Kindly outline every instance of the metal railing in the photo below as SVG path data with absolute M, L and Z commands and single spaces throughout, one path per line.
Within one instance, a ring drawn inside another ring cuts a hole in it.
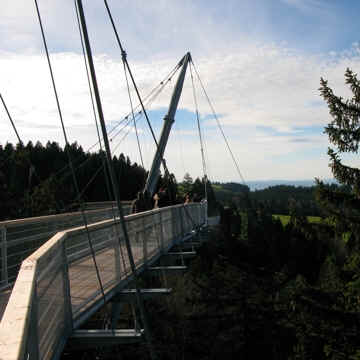
M 81 212 L 68 213 L 53 215 L 0 222 L 0 290 L 14 283 L 22 261 L 37 249 L 52 236 L 58 232 L 73 227 L 81 226 L 83 223 L 83 218 Z M 89 224 L 108 219 L 112 219 L 115 211 L 115 216 L 119 215 L 115 206 L 114 210 L 109 206 L 106 208 L 85 211 L 86 220 Z M 130 206 L 127 201 L 123 209 L 126 216 L 130 212 Z
M 58 358 L 68 338 L 74 329 L 80 325 L 79 319 L 103 300 L 88 242 L 86 230 L 83 226 L 57 233 L 29 257 L 23 261 L 8 304 L 0 324 L 0 360 L 49 359 Z M 127 216 L 125 220 L 137 269 L 141 271 L 180 240 L 195 227 L 204 224 L 206 220 L 206 204 L 178 205 Z M 125 252 L 124 239 L 119 221 L 108 220 L 89 225 L 88 229 L 93 246 L 103 288 L 108 299 L 116 287 L 131 276 L 129 261 Z

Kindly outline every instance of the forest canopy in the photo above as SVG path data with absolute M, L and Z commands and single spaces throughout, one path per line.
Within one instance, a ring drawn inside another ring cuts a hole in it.
M 30 141 L 26 146 L 20 143 L 15 146 L 9 142 L 4 146 L 0 145 L 0 220 L 45 215 L 71 210 L 77 197 L 68 163 L 68 159 L 65 149 L 61 148 L 58 143 L 49 141 L 44 147 L 39 141 L 35 145 Z M 110 199 L 104 173 L 104 154 L 100 152 L 84 152 L 83 148 L 75 142 L 68 147 L 73 162 L 83 201 L 105 201 Z M 121 200 L 131 200 L 135 198 L 138 191 L 143 188 L 147 174 L 146 170 L 136 163 L 132 163 L 127 155 L 122 154 L 113 157 L 114 168 L 120 184 L 120 194 Z

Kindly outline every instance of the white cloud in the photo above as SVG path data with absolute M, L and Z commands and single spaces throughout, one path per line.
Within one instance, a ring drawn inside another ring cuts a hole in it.
M 360 66 L 358 48 L 329 62 L 320 57 L 303 55 L 285 48 L 273 46 L 249 46 L 246 51 L 233 48 L 230 55 L 217 55 L 212 58 L 194 59 L 206 87 L 228 135 L 234 151 L 248 179 L 278 177 L 288 177 L 288 169 L 297 165 L 281 163 L 270 165 L 272 157 L 286 153 L 294 154 L 313 147 L 322 147 L 326 153 L 327 140 L 325 135 L 299 135 L 299 128 L 314 126 L 323 127 L 330 121 L 326 106 L 322 104 L 318 89 L 320 76 L 324 76 L 337 93 L 345 96 L 350 94 L 344 85 L 343 73 L 347 65 L 357 71 Z M 2 81 L 2 93 L 24 139 L 41 140 L 50 139 L 63 143 L 60 125 L 46 62 L 43 55 L 17 55 L 9 53 L 0 53 L 0 77 Z M 69 141 L 78 140 L 86 149 L 97 141 L 82 56 L 71 53 L 59 53 L 51 56 L 65 124 L 69 131 Z M 130 110 L 121 62 L 106 56 L 96 56 L 95 61 L 106 120 L 109 124 L 119 120 Z M 205 121 L 212 176 L 217 179 L 237 179 L 236 171 L 232 171 L 231 159 L 226 160 L 225 147 L 218 132 L 215 138 L 214 129 L 215 123 L 212 119 Z M 160 81 L 179 59 L 168 59 L 149 63 L 135 62 L 131 65 L 141 93 L 145 94 Z M 326 160 L 322 166 L 309 166 L 290 172 L 293 177 L 303 170 L 303 178 L 326 174 L 330 176 Z M 187 134 L 190 140 L 184 147 L 187 152 L 199 152 L 198 140 L 192 135 L 196 129 L 181 129 L 181 124 L 177 124 L 178 134 Z M 188 77 L 179 106 L 194 111 L 190 81 Z M 169 165 L 181 179 L 182 170 L 179 164 L 178 147 L 170 145 L 167 154 L 174 162 L 174 166 Z M 14 141 L 13 132 L 6 120 L 1 123 L 1 142 Z M 168 87 L 153 106 L 160 108 L 167 108 L 172 88 Z M 199 110 L 203 116 L 211 111 L 198 90 Z M 194 176 L 201 175 L 201 157 L 191 171 Z M 137 154 L 135 141 L 127 139 L 129 151 Z M 257 129 L 258 125 L 287 136 L 281 136 Z M 139 122 L 139 134 L 144 140 L 145 122 Z M 152 154 L 154 149 L 149 144 L 147 153 Z M 193 155 L 183 155 L 192 163 Z M 303 141 L 293 141 L 298 134 Z M 268 166 L 270 171 L 264 177 L 264 171 Z M 158 128 L 163 120 L 157 119 Z M 147 155 L 149 163 L 153 155 Z
M 282 45 L 259 40 L 250 42 L 251 36 L 240 27 L 232 28 L 235 22 L 241 24 L 249 10 L 254 16 L 254 28 L 262 28 L 266 14 L 254 15 L 262 7 L 249 1 L 238 8 L 235 1 L 227 3 L 228 13 L 235 12 L 236 18 L 225 17 L 218 21 L 216 5 L 212 2 L 205 8 L 193 1 L 164 1 L 150 2 L 129 1 L 109 1 L 122 39 L 129 54 L 129 60 L 142 95 L 147 94 L 174 66 L 188 49 L 193 49 L 192 55 L 228 137 L 246 179 L 330 176 L 326 158 L 327 139 L 325 135 L 300 132 L 303 127 L 324 127 L 329 121 L 328 111 L 318 92 L 320 76 L 326 77 L 338 94 L 345 96 L 350 93 L 344 85 L 344 71 L 347 66 L 357 72 L 360 67 L 359 46 L 355 43 L 353 48 L 345 52 L 336 51 L 325 55 L 313 55 Z M 54 140 L 63 143 L 61 130 L 33 3 L 25 0 L 4 0 L 0 17 L 0 67 L 1 91 L 24 140 Z M 76 140 L 86 148 L 97 142 L 96 133 L 78 36 L 72 1 L 40 0 L 39 4 L 49 44 L 64 119 L 71 142 Z M 118 50 L 101 0 L 84 2 L 106 120 L 108 124 L 117 123 L 129 110 L 129 102 Z M 196 129 L 182 128 L 178 123 L 167 150 L 168 164 L 180 180 L 186 167 L 193 177 L 201 175 L 201 161 Z M 219 133 L 215 134 L 216 122 L 209 118 L 204 122 L 212 177 L 221 180 L 239 180 Z M 306 13 L 322 12 L 327 16 L 332 16 L 327 3 L 316 0 L 281 0 L 286 4 Z M 154 149 L 142 118 L 139 122 L 140 137 L 144 143 L 144 160 L 149 167 Z M 0 143 L 16 140 L 3 109 L 0 108 Z M 118 149 L 130 155 L 132 160 L 140 162 L 133 130 Z M 189 74 L 179 106 L 194 111 Z M 167 108 L 171 93 L 168 86 L 153 104 L 153 108 Z M 204 117 L 211 111 L 198 90 L 199 111 Z M 152 119 L 155 129 L 159 131 L 163 119 Z M 319 161 L 314 153 L 308 154 L 310 148 L 324 155 Z M 182 137 L 183 145 L 178 144 Z

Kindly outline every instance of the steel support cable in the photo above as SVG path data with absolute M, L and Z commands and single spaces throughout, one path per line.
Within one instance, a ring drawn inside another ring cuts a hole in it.
M 142 100 L 145 105 L 150 106 L 152 103 L 161 92 L 169 81 L 170 81 L 175 74 L 179 67 L 178 68 L 178 64 L 157 86 L 150 91 L 148 95 L 146 95 Z M 121 121 L 110 130 L 109 133 L 110 134 L 115 131 L 117 127 L 121 125 L 122 122 L 126 121 L 131 114 L 131 112 L 129 112 L 123 119 L 122 121 Z M 139 102 L 134 108 L 135 111 L 137 109 L 142 106 Z M 145 113 L 141 110 L 137 112 L 137 116 L 138 115 Z
M 131 128 L 129 127 L 127 131 L 120 140 L 113 148 L 112 151 L 115 152 L 121 144 L 129 134 L 131 132 Z
M 89 157 L 77 166 L 74 166 L 75 172 L 79 171 L 82 168 L 89 162 L 91 161 L 91 158 Z M 60 183 L 63 183 L 66 179 L 67 177 L 72 175 L 72 173 L 71 168 L 69 171 L 64 173 L 59 180 Z M 56 177 L 60 176 L 61 173 L 69 168 L 69 164 L 68 164 L 56 172 L 54 176 Z M 46 181 L 47 179 L 41 181 L 41 180 L 35 169 L 34 173 L 37 177 L 39 181 L 39 185 L 40 185 Z M 74 159 L 71 160 L 73 160 L 73 164 L 82 157 L 81 154 L 78 158 Z M 73 206 L 66 206 L 66 207 L 61 210 L 66 210 L 71 208 Z M 120 142 L 129 134 L 127 133 L 126 133 Z M 128 126 L 129 122 L 128 120 L 128 123 L 121 129 L 123 129 Z M 4 163 L 9 159 L 7 159 L 2 163 Z M 107 182 L 108 182 L 108 178 L 105 178 Z M 102 149 L 102 147 L 100 144 L 100 149 Z M 94 145 L 96 145 L 100 142 L 98 142 Z M 28 164 L 32 165 L 31 162 Z M 60 209 L 59 205 L 58 208 Z M 111 196 L 108 197 L 111 198 Z
M 166 80 L 162 80 L 159 85 L 156 86 L 146 97 L 147 100 L 152 94 L 152 97 L 148 100 L 147 104 L 154 101 L 157 96 L 162 91 L 166 84 Z M 126 128 L 129 123 L 128 117 L 130 116 L 130 112 L 125 117 L 116 124 L 109 132 L 109 134 L 113 132 L 122 124 L 126 121 L 128 122 L 111 138 L 111 141 L 120 134 L 123 129 Z M 73 159 L 73 163 L 76 171 L 78 170 L 90 160 L 90 157 L 75 168 L 75 164 L 81 156 L 77 158 Z M 176 72 L 177 68 L 176 67 L 165 77 L 169 82 Z M 69 163 L 62 168 L 55 173 L 55 177 L 61 174 L 61 173 L 69 168 Z M 85 152 L 90 152 L 93 148 L 99 144 L 99 140 L 91 146 Z M 142 114 L 142 110 L 135 115 L 136 117 Z M 153 94 L 157 88 L 161 88 L 154 94 Z M 71 171 L 66 175 L 66 176 L 71 175 Z M 137 108 L 141 105 L 139 104 L 134 108 Z
M 202 162 L 203 171 L 204 183 L 205 198 L 207 202 L 207 177 L 206 164 L 204 155 L 203 142 L 202 134 L 200 125 L 200 121 L 198 108 L 198 104 L 196 94 L 194 81 L 191 63 L 190 64 L 190 70 L 192 86 L 193 96 L 196 113 L 196 117 L 199 136 L 201 152 Z
M 178 66 L 175 66 L 169 73 L 144 99 L 148 100 L 148 107 L 152 103 L 161 92 L 174 75 L 178 69 Z M 87 76 L 91 98 L 92 105 L 94 116 L 98 137 L 98 142 L 91 146 L 87 151 L 89 151 L 98 144 L 100 144 L 100 151 L 102 148 L 101 141 L 99 131 L 94 104 L 92 92 L 91 88 L 86 60 L 86 58 L 84 58 Z M 5 103 L 2 97 L 1 98 L 2 102 L 12 124 L 18 139 L 20 139 L 18 133 L 10 115 L 8 111 Z M 77 171 L 84 166 L 90 161 L 90 158 L 73 168 Z M 120 121 L 109 133 L 113 132 L 117 127 L 127 120 L 129 113 L 125 118 Z M 59 175 L 69 167 L 69 165 L 63 166 L 63 168 L 56 172 L 55 176 Z M 113 136 L 111 140 L 118 136 L 121 131 L 128 126 L 129 122 L 127 122 L 120 131 L 119 131 Z M 83 40 L 80 34 L 81 43 L 83 51 L 85 57 L 84 51 Z M 63 180 L 69 175 L 71 175 L 71 169 L 68 174 L 64 174 Z M 35 174 L 37 177 L 41 185 L 42 182 L 35 170 Z M 78 159 L 73 159 L 73 165 L 75 164 Z M 137 115 L 142 114 L 141 110 Z M 141 105 L 139 104 L 135 107 L 137 108 Z M 123 140 L 127 134 L 121 139 Z M 5 163 L 8 159 L 2 162 Z M 81 29 L 79 29 L 80 33 L 81 35 Z M 77 20 L 78 18 L 78 12 L 77 14 Z M 150 98 L 151 94 L 153 96 Z
M 184 203 L 183 205 L 184 211 L 186 216 L 190 219 L 190 223 L 191 222 L 194 229 L 198 232 L 199 236 L 200 239 L 200 226 L 197 226 L 193 218 L 190 214 L 188 210 L 186 205 Z M 192 246 L 192 251 L 196 251 L 195 250 L 193 243 L 194 242 L 191 242 Z
M 151 90 L 149 94 L 145 96 L 147 106 L 151 106 L 152 103 L 162 91 L 166 85 L 172 78 L 175 74 L 178 69 L 176 65 L 167 75 L 155 88 Z M 116 137 L 128 126 L 129 122 L 128 118 L 130 114 L 129 114 L 121 120 L 115 127 L 108 132 L 110 133 L 114 131 L 114 130 L 124 122 L 127 121 L 127 122 L 111 139 L 111 141 Z M 76 162 L 83 156 L 79 156 L 78 158 L 72 159 L 75 171 L 79 170 L 89 162 L 91 158 L 87 159 L 75 167 Z M 63 172 L 69 168 L 69 163 L 62 168 L 56 172 L 54 176 L 57 177 Z M 85 151 L 88 152 L 93 149 L 96 145 L 100 144 L 100 151 L 102 148 L 101 141 L 99 140 Z M 39 186 L 48 179 L 41 180 L 35 169 L 34 173 L 37 177 L 39 181 Z M 69 172 L 64 174 L 60 180 L 60 181 L 64 181 L 71 173 L 71 169 Z M 10 156 L 2 162 L 1 167 L 12 157 Z M 142 114 L 142 110 L 135 115 L 136 117 Z M 128 133 L 127 132 L 120 142 L 126 137 Z M 65 207 L 63 210 L 71 208 L 69 207 Z M 141 105 L 139 104 L 134 108 L 137 108 Z M 2 99 L 2 100 L 4 104 L 4 99 Z M 59 210 L 61 208 L 58 206 Z M 9 119 L 10 118 L 12 120 L 10 115 Z M 9 112 L 7 111 L 9 116 Z
M 13 128 L 20 144 L 23 144 L 21 140 L 16 127 L 9 112 L 5 102 L 3 98 L 1 93 L 0 92 L 0 97 L 3 104 L 5 110 L 7 114 Z
M 83 38 L 80 23 L 78 11 L 76 5 L 75 0 L 74 0 L 76 15 L 77 23 L 79 32 L 82 51 L 83 54 L 84 64 L 86 71 L 87 80 L 91 101 L 92 109 L 94 117 L 94 121 L 96 126 L 97 133 L 100 150 L 102 150 L 101 139 L 98 125 L 95 107 L 93 96 L 93 92 L 91 86 L 88 68 L 83 40 Z
M 147 106 L 154 101 L 157 96 L 161 93 L 168 81 L 170 81 L 178 69 L 178 66 L 175 66 L 163 79 L 162 81 L 145 96 Z M 125 117 L 116 124 L 109 132 L 109 134 L 113 132 L 124 122 L 128 120 L 130 113 L 128 113 Z M 69 168 L 69 163 L 62 168 L 55 173 L 55 177 L 61 174 L 61 173 Z M 91 146 L 85 152 L 90 152 L 93 148 L 99 144 L 99 140 Z M 88 159 L 75 168 L 77 171 L 82 166 L 90 160 Z M 73 159 L 74 166 L 77 161 L 80 157 Z M 134 109 L 141 107 L 139 103 Z M 135 116 L 141 115 L 143 111 L 141 111 Z M 119 132 L 112 138 L 112 139 L 119 135 Z M 4 163 L 9 159 L 6 159 L 2 162 Z M 125 128 L 126 126 L 122 127 Z M 68 173 L 71 174 L 71 172 Z M 44 181 L 47 179 L 43 180 Z
M 143 103 L 144 104 L 145 104 L 149 107 L 162 91 L 167 84 L 172 78 L 175 74 L 179 68 L 177 64 L 168 74 L 165 78 L 142 99 Z M 109 131 L 109 135 L 110 134 L 116 130 L 122 123 L 126 121 L 131 114 L 131 112 L 129 112 L 122 120 Z M 141 110 L 137 112 L 136 116 L 141 115 L 141 116 L 145 113 Z M 142 106 L 139 102 L 134 108 L 135 111 L 137 109 Z M 116 136 L 115 134 L 112 139 Z M 97 145 L 97 143 L 94 145 L 93 146 Z
M 124 117 L 116 126 L 109 131 L 109 133 L 114 132 L 116 128 L 118 128 L 121 124 L 125 123 L 110 139 L 110 141 L 113 141 L 120 133 L 126 129 L 129 124 L 131 120 L 129 120 L 130 113 Z M 165 85 L 165 82 L 158 91 L 153 96 L 149 101 L 154 101 L 157 96 L 158 96 L 163 89 Z M 98 141 L 89 147 L 86 151 L 87 152 L 88 152 L 93 149 L 96 145 L 100 144 L 100 151 L 102 148 L 102 146 L 100 141 L 98 139 Z M 83 162 L 78 165 L 75 169 L 77 171 L 89 161 L 90 161 L 90 157 Z M 55 174 L 56 176 L 59 175 L 69 167 L 69 165 L 66 165 Z M 135 115 L 135 117 L 143 116 L 142 115 L 142 110 Z M 77 161 L 80 157 L 79 158 L 73 159 L 73 164 Z M 63 175 L 66 176 L 71 175 L 71 170 L 67 175 Z M 175 73 L 171 75 L 172 77 Z M 167 79 L 170 80 L 171 78 Z M 138 118 L 137 121 L 139 120 Z
M 131 94 L 130 90 L 129 83 L 128 79 L 126 66 L 124 60 L 123 61 L 123 65 L 126 82 L 128 95 L 130 104 L 132 117 L 136 135 L 138 148 L 141 162 L 143 169 L 144 167 L 143 157 L 142 155 L 137 128 L 134 114 L 134 110 L 132 101 Z
M 79 170 L 88 163 L 91 159 L 90 157 L 85 160 L 78 165 L 76 167 L 74 164 L 75 164 L 77 160 L 78 160 L 82 157 L 81 154 L 78 158 L 72 159 L 73 161 L 73 163 L 75 171 L 77 171 Z M 54 176 L 59 176 L 62 172 L 67 170 L 69 168 L 69 164 L 68 164 L 54 174 L 56 175 Z M 67 176 L 71 175 L 71 170 L 63 174 L 62 179 L 62 180 L 66 179 Z M 92 148 L 98 144 L 99 144 L 99 140 L 97 143 L 88 148 L 86 152 L 89 152 Z M 128 126 L 129 122 L 129 120 L 120 131 L 117 135 L 125 128 Z M 102 150 L 102 146 L 100 142 L 100 150 Z
M 202 160 L 203 168 L 203 174 L 204 190 L 205 200 L 207 204 L 208 199 L 207 188 L 207 180 L 208 182 L 207 170 L 204 152 L 204 145 L 201 128 L 198 108 L 198 104 L 196 94 L 196 89 L 195 87 L 193 74 L 192 67 L 192 63 L 190 63 L 190 69 L 192 86 L 194 102 L 195 105 L 197 122 L 199 136 L 200 142 Z M 200 230 L 199 233 L 199 240 L 200 238 Z
M 94 180 L 96 176 L 99 171 L 100 171 L 101 167 L 103 168 L 106 186 L 109 202 L 112 198 L 111 191 L 111 187 L 109 181 L 108 174 L 106 168 L 106 158 L 103 152 L 102 143 L 98 124 L 93 96 L 93 93 L 90 80 L 88 65 L 87 63 L 85 50 L 82 31 L 81 28 L 79 16 L 78 9 L 76 5 L 76 0 L 74 0 L 74 4 L 79 33 L 83 55 L 87 78 L 88 86 L 90 94 L 92 107 L 97 133 L 98 138 L 98 142 L 102 156 L 102 165 L 93 177 Z M 112 203 L 111 206 L 113 217 L 116 237 L 119 238 L 119 235 L 117 227 L 115 223 L 116 221 L 116 213 Z M 126 267 L 125 260 L 121 244 L 119 244 L 120 253 L 125 273 Z
M 141 97 L 137 86 L 133 76 L 132 72 L 128 63 L 126 53 L 123 48 L 116 28 L 110 9 L 108 5 L 107 0 L 103 0 L 106 7 L 107 12 L 113 28 L 121 53 L 123 60 L 125 63 L 132 81 L 135 90 L 143 112 L 150 130 L 157 149 L 159 148 L 158 142 L 156 138 L 146 111 Z M 162 158 L 162 162 L 164 169 L 165 173 L 169 174 L 165 160 Z M 179 63 L 178 66 L 180 66 Z
M 5 102 L 0 92 L 0 97 L 5 110 L 10 121 L 15 132 L 17 137 L 20 144 L 23 144 L 22 140 L 21 140 L 16 128 L 16 127 L 9 112 Z M 9 156 L 2 162 L 1 167 L 13 156 L 13 154 Z
M 127 273 L 125 260 L 123 248 L 121 244 L 120 237 L 116 223 L 115 209 L 114 208 L 112 204 L 113 221 L 114 219 L 115 232 L 116 238 L 120 240 L 118 241 L 119 245 L 120 253 L 125 274 Z M 122 142 L 126 137 L 128 135 L 129 131 L 120 139 L 120 141 L 114 149 L 113 147 L 113 153 L 114 153 L 116 149 Z M 110 188 L 110 184 L 107 178 L 106 179 L 106 183 L 109 188 L 108 191 L 109 200 L 112 200 Z M 130 119 L 119 132 L 130 124 Z M 117 136 L 118 134 L 114 135 Z M 109 140 L 112 141 L 112 139 Z
M 122 133 L 122 132 L 127 130 L 130 125 L 132 119 L 128 117 L 126 120 L 127 120 L 122 127 L 118 130 L 114 136 L 109 139 L 111 143 L 112 142 L 113 142 L 116 137 Z M 141 118 L 140 114 L 138 114 L 134 117 L 140 119 Z M 137 121 L 136 118 L 135 120 Z
M 185 168 L 185 164 L 183 150 L 183 141 L 182 137 L 181 130 L 179 130 L 179 128 L 177 124 L 177 122 L 175 122 L 174 125 L 176 132 L 180 133 L 179 134 L 179 136 L 176 136 L 176 140 L 178 141 L 178 145 L 180 150 L 180 158 L 183 171 L 184 175 L 187 171 L 188 172 Z
M 167 83 L 165 83 L 161 85 L 161 86 L 153 95 L 148 101 L 147 103 L 146 103 L 149 108 L 155 100 L 157 98 L 164 88 L 166 84 Z M 127 121 L 123 127 L 110 138 L 110 141 L 113 141 L 129 124 L 131 120 L 129 120 L 129 118 L 131 114 L 130 113 L 125 117 L 123 122 Z M 135 117 L 139 117 L 137 120 L 137 121 L 142 117 L 143 113 L 141 110 L 140 111 L 136 113 Z M 117 127 L 121 124 L 119 124 L 115 127 Z M 111 130 L 113 131 L 115 128 Z M 170 77 L 169 80 L 171 79 Z
M 103 165 L 101 165 L 93 174 L 92 176 L 85 186 L 82 187 L 82 191 L 81 192 L 75 199 L 73 203 L 77 203 L 75 202 L 80 201 L 85 192 L 88 188 L 93 182 L 97 176 L 100 172 L 103 167 Z
M 119 135 L 128 125 L 130 121 L 128 119 L 130 115 L 130 112 L 129 114 L 125 116 L 122 120 L 109 131 L 109 134 L 115 131 L 119 126 L 125 122 L 126 122 L 124 126 L 109 140 L 111 141 Z M 98 139 L 98 141 L 89 147 L 86 151 L 87 152 L 91 151 L 94 147 L 100 144 L 100 150 L 102 147 L 101 143 Z M 69 168 L 68 164 L 62 168 L 55 173 L 55 176 L 60 175 L 61 173 Z M 76 171 L 78 170 L 87 163 L 90 159 L 87 159 L 76 167 L 74 165 Z M 162 87 L 149 101 L 154 101 L 156 96 L 161 92 L 165 85 L 161 85 Z M 135 117 L 137 117 L 142 115 L 142 110 L 135 115 Z M 80 157 L 73 159 L 73 164 L 75 165 L 76 162 L 81 156 Z M 69 175 L 72 174 L 70 170 Z M 159 86 L 155 87 L 158 88 Z M 173 73 L 172 76 L 174 75 Z
M 38 17 L 43 42 L 45 50 L 50 73 L 51 77 L 52 85 L 57 104 L 57 108 L 61 124 L 66 145 L 68 160 L 72 173 L 74 185 L 78 195 L 80 192 L 72 161 L 70 150 L 70 146 L 68 141 L 63 119 L 59 101 L 52 68 L 50 58 L 46 41 L 40 13 L 38 5 L 36 0 L 34 0 Z M 84 210 L 83 202 L 81 200 L 80 203 L 81 211 L 84 224 L 86 231 L 88 242 L 95 268 L 97 277 L 103 298 L 104 303 L 106 305 L 105 294 L 99 270 L 97 264 L 93 247 L 90 236 L 90 232 L 88 228 L 88 225 Z
M 135 280 L 136 296 L 138 306 L 140 310 L 151 356 L 153 360 L 157 358 L 153 347 L 150 329 L 147 322 L 145 314 L 145 310 L 140 290 L 138 286 L 138 276 L 136 267 L 132 252 L 129 238 L 120 200 L 119 192 L 119 188 L 115 174 L 111 156 L 109 143 L 103 114 L 101 100 L 99 90 L 97 84 L 95 68 L 93 63 L 90 43 L 87 31 L 85 18 L 81 0 L 77 0 L 77 4 L 83 31 L 84 41 L 88 58 L 88 61 L 93 85 L 97 108 L 107 155 L 107 162 L 109 170 L 114 193 L 119 211 L 123 233 L 125 240 L 127 251 L 132 272 Z
M 242 182 L 246 185 L 246 183 L 241 173 L 239 166 L 235 157 L 231 149 L 229 144 L 216 113 L 208 95 L 206 91 L 202 81 L 193 61 L 191 60 L 192 63 L 196 74 L 202 89 L 216 121 L 221 133 L 223 137 L 229 152 L 231 156 L 236 168 L 240 178 L 241 178 Z
M 128 120 L 118 132 L 110 138 L 111 143 L 121 132 L 122 132 L 128 127 L 131 121 L 130 119 L 129 121 L 127 116 L 127 120 Z M 154 95 L 150 100 L 149 98 L 148 107 L 150 107 L 152 103 L 161 92 L 164 89 L 165 83 Z M 130 130 L 129 129 L 121 139 L 117 145 L 113 149 L 113 151 L 118 148 L 119 144 L 126 138 L 129 133 Z M 141 119 L 143 112 L 141 111 L 134 116 L 139 118 L 135 119 L 135 125 L 136 127 L 136 123 Z
M 24 144 L 20 137 L 14 122 L 13 121 L 12 116 L 11 116 L 4 99 L 1 93 L 0 92 L 0 97 L 5 110 L 12 125 L 18 139 L 20 145 L 21 143 L 24 147 Z M 29 153 L 25 156 L 27 163 L 28 161 L 29 168 L 29 172 L 33 171 L 36 177 L 39 182 L 39 184 L 42 182 L 40 177 L 35 167 L 32 163 L 30 157 L 30 153 Z M 58 202 L 55 199 L 55 204 L 58 209 L 60 209 Z M 1 166 L 5 163 L 8 159 L 6 159 Z M 29 191 L 30 189 L 30 180 L 29 182 Z M 30 174 L 29 177 L 30 179 Z

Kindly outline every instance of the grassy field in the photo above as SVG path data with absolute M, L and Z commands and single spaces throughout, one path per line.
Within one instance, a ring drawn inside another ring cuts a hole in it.
M 283 226 L 285 226 L 289 223 L 290 219 L 290 216 L 288 215 L 282 215 L 274 214 L 273 217 L 276 218 L 280 219 L 281 222 Z M 320 217 L 312 216 L 308 216 L 307 219 L 309 223 L 319 223 L 321 222 L 321 218 Z

